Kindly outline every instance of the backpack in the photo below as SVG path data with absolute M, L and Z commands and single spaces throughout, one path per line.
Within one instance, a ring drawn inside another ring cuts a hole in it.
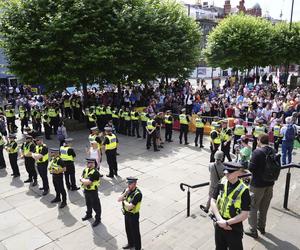
M 279 176 L 281 168 L 281 163 L 280 159 L 281 155 L 280 154 L 276 154 L 275 150 L 269 147 L 267 147 L 267 150 L 261 150 L 264 152 L 265 156 L 265 161 L 266 161 L 264 170 L 262 175 L 262 179 L 267 182 L 272 182 L 277 180 Z
M 286 134 L 285 132 L 285 137 L 286 141 L 291 142 L 293 142 L 295 138 L 295 130 L 293 125 L 291 124 L 290 123 L 287 127 Z

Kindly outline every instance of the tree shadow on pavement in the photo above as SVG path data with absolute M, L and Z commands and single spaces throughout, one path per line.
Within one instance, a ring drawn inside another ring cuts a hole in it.
M 274 235 L 270 233 L 267 233 L 263 236 L 272 242 L 267 241 L 263 238 L 259 238 L 257 241 L 261 243 L 266 249 L 282 249 L 295 250 L 299 250 L 300 248 L 299 248 L 291 243 L 287 241 L 282 240 L 278 238 Z

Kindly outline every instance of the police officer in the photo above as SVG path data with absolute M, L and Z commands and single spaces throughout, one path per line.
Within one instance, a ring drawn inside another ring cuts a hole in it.
M 189 117 L 186 113 L 186 109 L 185 108 L 181 110 L 181 114 L 179 115 L 180 127 L 180 134 L 179 136 L 180 144 L 182 144 L 182 137 L 184 134 L 185 145 L 186 145 L 190 144 L 187 142 L 187 138 L 189 126 L 188 126 L 190 119 L 189 121 Z
M 257 142 L 258 136 L 264 133 L 268 133 L 267 129 L 265 128 L 263 124 L 263 120 L 261 119 L 257 119 L 257 125 L 253 128 L 252 133 L 254 141 L 253 140 L 252 151 L 254 151 L 255 150 L 257 146 Z
M 144 108 L 143 112 L 141 112 L 140 116 L 141 124 L 143 132 L 143 139 L 146 139 L 147 129 L 146 131 L 147 121 L 149 118 L 149 114 L 148 116 L 147 110 L 148 109 Z
M 23 135 L 24 132 L 24 127 L 27 127 L 28 125 L 28 120 L 29 116 L 27 111 L 23 105 L 19 106 L 19 118 L 21 122 L 21 131 Z
M 86 214 L 82 219 L 82 221 L 88 220 L 88 219 L 92 218 L 92 209 L 96 213 L 95 220 L 93 224 L 92 223 L 93 228 L 101 223 L 101 207 L 100 200 L 98 194 L 98 188 L 100 184 L 100 175 L 98 171 L 95 167 L 96 161 L 95 159 L 88 158 L 86 159 L 87 163 L 87 167 L 83 170 L 82 176 L 80 180 L 82 184 L 82 188 L 84 189 L 84 193 L 86 202 L 86 206 L 87 208 Z
M 48 115 L 50 119 L 51 132 L 52 132 L 52 128 L 53 126 L 53 130 L 54 134 L 56 134 L 58 126 L 59 126 L 59 109 L 60 108 L 56 107 L 55 103 L 54 103 L 50 105 L 48 109 Z
M 157 125 L 155 120 L 153 119 L 155 115 L 152 113 L 148 115 L 150 118 L 148 119 L 146 128 L 147 132 L 147 141 L 146 145 L 147 149 L 150 149 L 151 143 L 151 139 L 153 143 L 153 147 L 155 152 L 160 151 L 157 147 L 157 140 L 156 135 L 157 135 L 156 131 L 156 127 Z
M 211 153 L 210 158 L 210 162 L 215 162 L 214 156 L 216 152 L 217 152 L 219 148 L 221 143 L 220 130 L 220 124 L 218 123 L 214 123 L 213 128 L 214 128 L 210 133 L 210 142 L 211 140 L 210 147 Z
M 117 108 L 115 108 L 112 112 L 112 116 L 113 124 L 115 128 L 117 133 L 120 133 L 119 126 L 119 113 Z
M 109 106 L 108 104 L 105 108 L 105 123 L 104 124 L 108 123 L 111 119 L 112 121 L 112 112 L 110 104 Z
M 67 95 L 65 97 L 64 95 L 63 105 L 64 109 L 64 113 L 65 117 L 71 119 L 72 117 L 71 102 L 70 97 L 71 96 Z
M 26 141 L 22 144 L 21 148 L 22 152 L 22 157 L 24 157 L 24 161 L 26 170 L 28 174 L 28 179 L 23 182 L 26 183 L 31 183 L 33 180 L 32 186 L 36 186 L 37 184 L 37 173 L 35 169 L 35 161 L 32 157 L 32 153 L 35 153 L 36 144 L 33 142 L 33 137 L 30 135 L 26 135 Z
M 80 188 L 76 186 L 75 171 L 74 158 L 75 160 L 76 155 L 73 148 L 71 146 L 71 142 L 74 140 L 71 138 L 66 138 L 64 143 L 63 146 L 60 147 L 60 158 L 62 159 L 63 163 L 63 165 L 66 169 L 66 171 L 64 172 L 67 189 L 73 191 L 79 190 Z
M 16 141 L 16 137 L 14 134 L 10 134 L 9 137 L 9 142 L 7 146 L 6 145 L 6 149 L 8 153 L 9 157 L 9 161 L 13 172 L 11 175 L 12 176 L 15 178 L 15 177 L 19 177 L 20 175 L 18 163 L 17 164 L 18 154 L 19 148 Z
M 87 119 L 87 126 L 89 129 L 96 126 L 97 120 L 97 118 L 94 112 L 94 109 L 93 108 L 89 108 L 86 113 Z
M 124 191 L 118 199 L 119 202 L 122 202 L 122 210 L 124 214 L 125 220 L 125 227 L 127 238 L 128 244 L 122 248 L 125 249 L 129 249 L 133 248 L 137 250 L 141 250 L 141 239 L 139 225 L 139 212 L 141 204 L 142 198 L 142 194 L 140 190 L 136 185 L 138 179 L 133 177 L 128 177 L 127 180 L 128 187 Z
M 47 115 L 49 114 L 44 113 L 46 114 L 43 114 L 42 118 L 44 130 L 45 135 L 45 139 L 49 140 L 51 139 L 50 134 L 51 136 L 51 126 L 50 124 L 51 120 L 49 116 Z
M 280 132 L 282 127 L 281 123 L 281 119 L 277 119 L 276 122 L 275 126 L 272 129 L 274 137 L 274 148 L 277 154 L 279 147 L 279 146 L 282 142 L 283 135 Z
M 165 141 L 172 142 L 173 142 L 172 139 L 172 134 L 173 122 L 173 118 L 171 114 L 171 110 L 167 110 L 165 116 L 164 115 L 165 131 Z
M 201 148 L 205 147 L 203 145 L 203 137 L 204 133 L 205 119 L 204 121 L 201 117 L 201 113 L 199 113 L 201 112 L 197 113 L 197 116 L 195 120 L 196 128 L 195 145 L 197 148 L 198 144 L 198 139 L 199 137 L 200 147 Z
M 42 180 L 43 185 L 44 186 L 39 189 L 44 191 L 43 192 L 42 194 L 43 196 L 48 194 L 49 193 L 49 189 L 48 174 L 47 176 L 48 170 L 48 159 L 49 161 L 48 149 L 47 145 L 43 143 L 43 138 L 42 136 L 38 136 L 35 141 L 36 142 L 36 146 L 35 153 L 31 155 L 36 161 L 37 169 L 40 176 Z
M 131 114 L 132 126 L 132 136 L 135 136 L 135 131 L 137 135 L 137 138 L 141 138 L 139 131 L 139 118 L 140 116 L 138 112 L 133 110 L 129 113 Z
M 110 127 L 106 127 L 104 128 L 105 132 L 105 136 L 102 144 L 106 154 L 107 163 L 109 167 L 109 174 L 105 176 L 112 178 L 115 176 L 118 176 L 118 172 L 117 155 L 117 150 L 118 140 L 116 136 L 117 135 L 112 134 L 112 128 Z
M 49 171 L 51 175 L 52 173 L 52 177 L 54 188 L 55 188 L 56 196 L 51 202 L 52 203 L 62 202 L 61 203 L 59 207 L 59 208 L 63 208 L 67 205 L 66 198 L 66 192 L 64 187 L 63 178 L 63 173 L 67 170 L 65 169 L 67 168 L 63 167 L 63 162 L 61 159 L 59 155 L 59 148 L 50 148 L 50 152 L 51 160 L 49 163 Z
M 243 227 L 242 222 L 247 219 L 250 209 L 250 196 L 248 187 L 239 177 L 242 173 L 242 165 L 239 163 L 232 162 L 228 163 L 224 163 L 224 169 L 225 177 L 221 179 L 221 183 L 216 190 L 211 200 L 211 209 L 216 219 L 215 228 L 215 238 L 216 250 L 222 250 L 226 249 L 233 250 L 239 250 L 243 249 L 242 239 L 243 235 Z
M 123 111 L 124 123 L 124 134 L 130 136 L 131 136 L 131 120 L 129 108 L 126 108 L 124 112 Z
M 6 118 L 7 126 L 9 133 L 14 133 L 16 129 L 15 120 L 15 111 L 12 105 L 11 104 L 7 104 L 5 107 L 5 109 L 4 113 Z
M 233 154 L 235 154 L 235 146 L 237 143 L 239 139 L 241 139 L 242 136 L 247 134 L 247 128 L 242 124 L 243 122 L 242 120 L 238 119 L 235 120 L 235 125 L 233 129 L 234 138 L 233 149 Z
M 226 156 L 229 162 L 232 161 L 230 154 L 230 147 L 232 135 L 232 131 L 231 129 L 227 127 L 228 121 L 226 120 L 222 120 L 221 122 L 222 126 L 221 133 L 220 132 L 221 142 L 221 150 L 224 154 L 223 162 L 224 162 Z
M 6 167 L 6 163 L 4 158 L 3 151 L 5 143 L 4 138 L 1 132 L 0 133 L 0 169 L 5 169 Z
M 34 106 L 34 108 L 32 112 L 32 123 L 33 129 L 37 131 L 40 135 L 41 131 L 42 115 L 41 111 L 38 106 Z

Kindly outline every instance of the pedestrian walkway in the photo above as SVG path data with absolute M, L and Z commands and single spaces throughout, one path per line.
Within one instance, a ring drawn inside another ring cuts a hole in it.
M 143 193 L 143 199 L 140 218 L 143 249 L 156 249 L 162 250 L 173 249 L 187 250 L 192 249 L 214 249 L 214 231 L 211 221 L 203 215 L 199 208 L 200 204 L 206 202 L 209 187 L 203 187 L 192 191 L 191 198 L 191 217 L 186 218 L 186 192 L 182 192 L 179 187 L 180 182 L 195 184 L 206 182 L 209 177 L 208 171 L 209 153 L 208 141 L 205 141 L 205 149 L 195 148 L 192 144 L 188 146 L 179 145 L 178 133 L 174 133 L 174 143 L 166 143 L 161 151 L 156 153 L 146 149 L 145 140 L 122 136 L 119 137 L 120 144 L 118 161 L 120 177 L 112 180 L 106 177 L 102 179 L 100 190 L 100 198 L 102 206 L 102 224 L 93 229 L 89 221 L 82 222 L 81 217 L 85 215 L 85 203 L 82 191 L 74 192 L 68 192 L 68 207 L 59 210 L 58 205 L 49 203 L 54 197 L 54 190 L 50 176 L 50 195 L 42 196 L 37 186 L 32 188 L 22 182 L 27 178 L 23 160 L 19 160 L 21 173 L 21 178 L 11 179 L 11 170 L 8 164 L 7 173 L 0 171 L 0 249 L 16 250 L 29 249 L 62 249 L 66 250 L 97 249 L 120 249 L 127 243 L 121 206 L 116 199 L 126 186 L 125 180 L 127 176 L 134 176 L 139 178 L 138 185 Z M 245 249 L 300 249 L 300 240 L 298 233 L 300 222 L 300 170 L 295 168 L 292 172 L 292 178 L 289 204 L 290 212 L 282 209 L 285 178 L 286 169 L 281 175 L 280 179 L 276 184 L 267 224 L 267 234 L 257 240 L 244 236 L 244 243 Z M 74 148 L 78 156 L 76 160 L 76 176 L 78 181 L 85 163 L 85 145 L 88 144 L 87 131 L 70 132 L 70 137 L 74 138 Z M 104 157 L 100 173 L 108 174 L 108 168 Z M 59 146 L 56 141 L 50 140 L 48 146 Z M 300 162 L 300 156 L 295 156 L 294 160 Z M 189 142 L 194 141 L 191 133 Z

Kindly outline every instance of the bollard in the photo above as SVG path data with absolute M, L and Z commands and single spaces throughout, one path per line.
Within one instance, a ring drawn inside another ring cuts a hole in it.
M 191 216 L 190 215 L 190 188 L 188 188 L 187 197 L 187 217 Z
M 289 167 L 288 173 L 286 175 L 286 183 L 285 188 L 284 203 L 283 205 L 284 209 L 288 210 L 288 200 L 289 196 L 290 182 L 291 176 L 290 169 Z

